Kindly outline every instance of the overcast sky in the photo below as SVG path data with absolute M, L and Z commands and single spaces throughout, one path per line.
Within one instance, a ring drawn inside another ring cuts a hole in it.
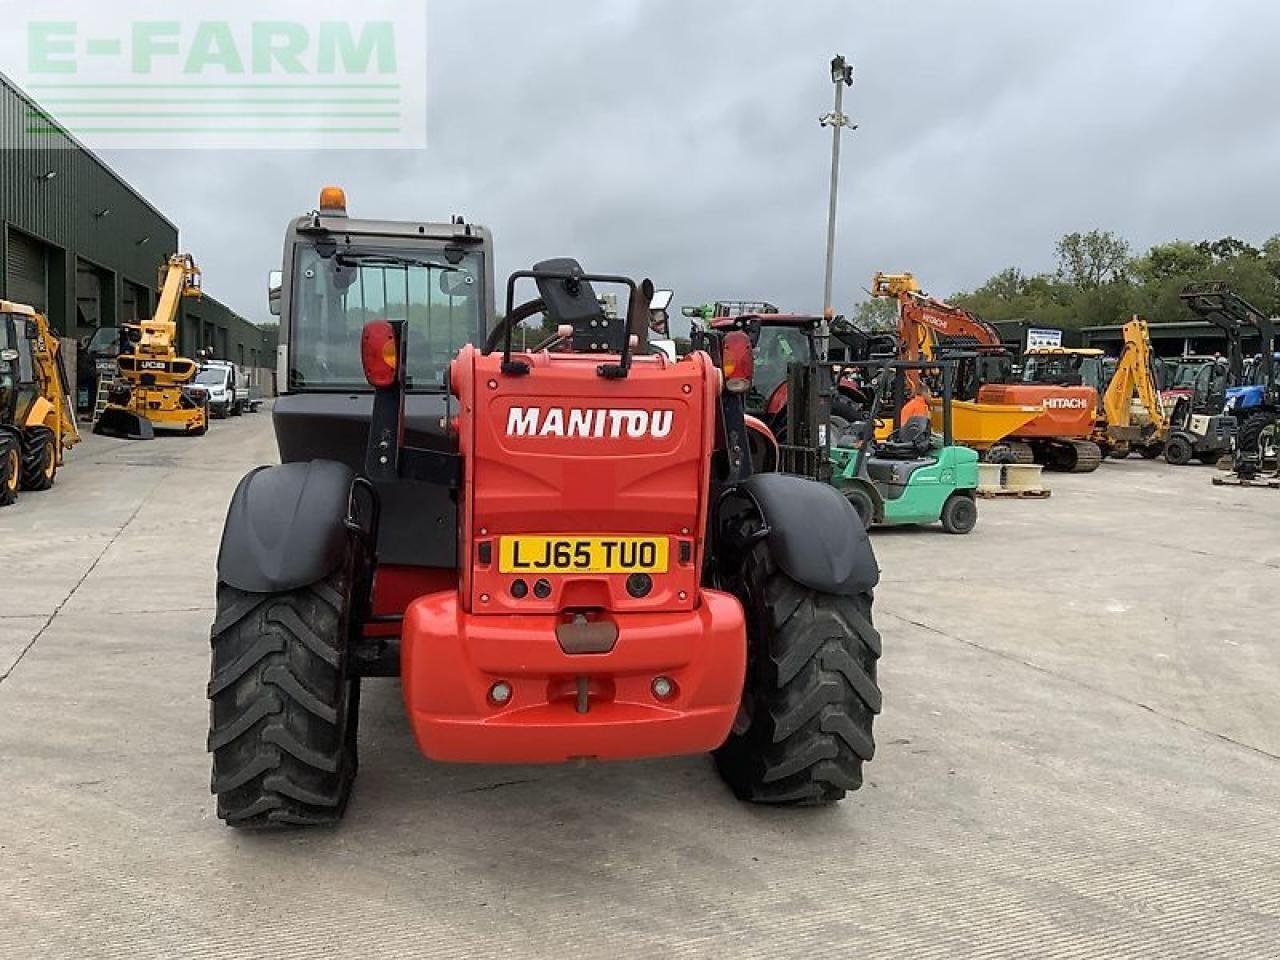
M 181 227 L 183 246 L 198 256 L 209 292 L 256 321 L 265 320 L 265 276 L 279 264 L 285 221 L 314 207 L 319 186 L 333 181 L 347 187 L 353 216 L 441 220 L 457 212 L 494 230 L 500 276 L 549 256 L 572 255 L 594 270 L 644 275 L 675 289 L 678 305 L 716 298 L 768 299 L 798 311 L 821 308 L 830 136 L 816 121 L 832 104 L 828 60 L 839 51 L 856 63 L 857 81 L 845 104 L 861 128 L 845 137 L 836 272 L 836 308 L 847 311 L 877 269 L 915 272 L 927 289 L 944 295 L 974 287 L 1000 268 L 1050 269 L 1055 238 L 1072 230 L 1112 229 L 1140 248 L 1175 237 L 1193 240 L 1231 234 L 1257 242 L 1280 230 L 1275 194 L 1280 166 L 1280 3 L 1171 0 L 968 0 L 747 0 L 433 0 L 429 7 L 429 147 L 421 152 L 112 152 L 106 160 Z

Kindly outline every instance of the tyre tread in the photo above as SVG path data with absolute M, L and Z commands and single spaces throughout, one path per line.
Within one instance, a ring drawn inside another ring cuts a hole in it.
M 355 773 L 354 727 L 357 721 L 358 691 L 346 673 L 346 634 L 352 571 L 344 567 L 322 582 L 282 594 L 250 594 L 221 583 L 218 592 L 218 610 L 211 633 L 212 665 L 208 693 L 212 705 L 208 746 L 213 755 L 212 790 L 217 796 L 218 815 L 231 826 L 254 829 L 336 823 L 343 815 Z
M 871 623 L 871 593 L 850 597 L 821 594 L 795 582 L 773 564 L 766 545 L 760 542 L 745 559 L 739 593 L 748 617 L 749 641 L 754 647 L 744 693 L 752 712 L 749 726 L 733 733 L 715 755 L 719 772 L 740 799 L 765 804 L 814 806 L 832 804 L 862 784 L 861 765 L 874 756 L 873 718 L 882 709 L 882 696 L 874 678 L 882 641 Z

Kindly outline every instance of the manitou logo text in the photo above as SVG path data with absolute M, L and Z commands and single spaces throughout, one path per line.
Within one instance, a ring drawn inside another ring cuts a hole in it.
M 1044 401 L 1046 408 L 1051 409 L 1086 409 L 1089 405 L 1088 401 L 1083 398 L 1050 398 Z
M 670 436 L 673 420 L 673 410 L 549 408 L 531 407 L 512 407 L 509 411 L 506 434 L 512 437 L 541 437 L 611 439 L 625 438 L 638 439 L 645 438 L 660 439 Z

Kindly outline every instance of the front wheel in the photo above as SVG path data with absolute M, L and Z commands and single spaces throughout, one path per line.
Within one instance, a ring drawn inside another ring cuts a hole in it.
M 970 494 L 956 492 L 952 494 L 944 504 L 940 518 L 944 530 L 950 534 L 962 535 L 970 533 L 976 525 L 978 517 L 978 510 L 976 502 Z
M 1192 445 L 1188 439 L 1180 435 L 1174 435 L 1167 440 L 1164 451 L 1166 462 L 1172 465 L 1181 466 L 1189 464 L 1193 457 L 1194 453 Z
M 41 491 L 49 489 L 53 485 L 57 469 L 57 440 L 53 431 L 46 427 L 33 427 L 23 431 L 20 442 L 21 450 L 21 489 L 32 491 Z
M 349 565 L 316 584 L 280 594 L 252 594 L 220 583 L 212 635 L 212 664 L 208 695 L 212 703 L 208 748 L 213 753 L 212 790 L 217 796 L 217 815 L 234 828 L 260 828 L 337 823 L 344 814 L 357 768 L 356 734 L 358 721 L 359 681 L 349 673 L 348 638 L 353 605 L 353 567 Z
M 1253 476 L 1262 469 L 1268 452 L 1273 448 L 1277 418 L 1274 413 L 1263 411 L 1250 414 L 1241 424 L 1237 438 L 1236 471 L 1242 476 Z
M 1143 459 L 1152 460 L 1157 459 L 1163 452 L 1163 445 L 1157 443 L 1153 443 L 1138 448 L 1140 454 Z
M 871 621 L 872 594 L 868 592 L 849 597 L 820 593 L 797 583 L 776 567 L 765 543 L 759 542 L 747 557 L 738 594 L 746 612 L 749 650 L 743 700 L 730 738 L 714 754 L 719 773 L 740 800 L 777 805 L 816 806 L 833 804 L 862 784 L 862 765 L 874 755 L 873 722 L 883 700 L 875 678 L 882 642 Z
M 875 520 L 875 508 L 872 498 L 868 492 L 860 487 L 852 486 L 842 492 L 853 507 L 863 525 L 864 529 L 870 530 Z

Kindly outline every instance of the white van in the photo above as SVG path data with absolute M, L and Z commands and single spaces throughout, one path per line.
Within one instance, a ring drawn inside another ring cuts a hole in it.
M 202 387 L 208 392 L 210 413 L 213 417 L 221 419 L 230 416 L 240 416 L 249 404 L 249 393 L 246 379 L 242 371 L 231 362 L 212 360 L 201 363 L 201 368 L 194 382 Z

